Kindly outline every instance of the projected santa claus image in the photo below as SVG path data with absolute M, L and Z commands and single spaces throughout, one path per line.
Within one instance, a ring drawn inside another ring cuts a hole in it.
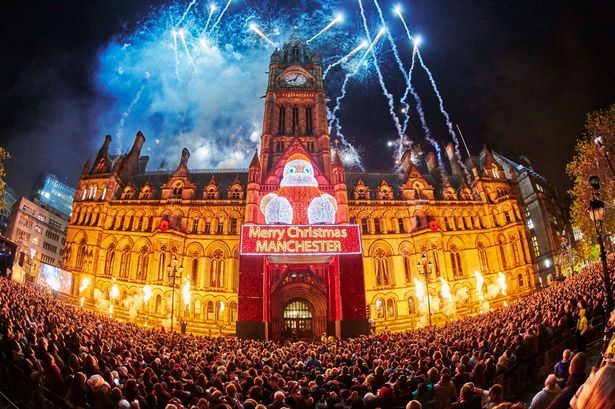
M 290 338 L 313 338 L 325 334 L 338 337 L 357 336 L 368 332 L 363 274 L 360 226 L 347 222 L 344 202 L 335 200 L 341 188 L 346 197 L 344 175 L 336 174 L 313 158 L 296 140 L 283 156 L 276 158 L 271 167 L 253 160 L 253 195 L 248 191 L 248 201 L 254 203 L 255 208 L 241 228 L 239 286 L 239 315 L 236 328 L 238 336 L 245 338 L 271 339 Z M 261 177 L 258 171 L 266 169 L 266 174 Z M 341 170 L 338 163 L 337 173 Z
M 284 168 L 283 175 L 278 193 L 268 193 L 261 201 L 260 208 L 264 215 L 267 224 L 334 224 L 337 207 L 337 203 L 331 195 L 321 192 L 314 174 L 314 169 L 307 156 L 298 153 L 290 156 Z

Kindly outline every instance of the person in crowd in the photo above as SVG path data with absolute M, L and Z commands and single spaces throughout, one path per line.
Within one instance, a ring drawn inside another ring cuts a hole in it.
M 554 399 L 560 392 L 560 388 L 555 374 L 549 374 L 546 379 L 544 384 L 544 388 L 535 395 L 531 402 L 529 409 L 546 409 Z
M 586 342 L 587 344 L 586 336 L 588 329 L 588 321 L 586 315 L 586 310 L 582 308 L 579 312 L 579 316 L 576 327 L 577 331 L 577 335 L 578 347 L 579 351 L 586 352 Z
M 571 400 L 577 391 L 583 384 L 587 378 L 586 373 L 586 367 L 587 363 L 586 354 L 583 352 L 579 352 L 571 359 L 569 370 L 569 376 L 566 382 L 566 385 L 547 407 L 549 409 L 565 409 L 569 408 Z
M 557 379 L 558 385 L 559 383 L 560 389 L 564 387 L 569 374 L 570 361 L 575 354 L 569 349 L 565 349 L 562 355 L 562 359 L 554 367 L 554 371 L 553 373 Z
M 573 317 L 579 316 L 580 305 L 585 306 L 585 316 L 588 320 L 601 313 L 599 300 L 604 299 L 601 270 L 591 265 L 586 271 L 528 296 L 523 300 L 478 316 L 464 317 L 440 327 L 421 328 L 401 333 L 387 332 L 385 336 L 377 334 L 344 340 L 336 338 L 327 341 L 287 339 L 267 342 L 231 337 L 204 337 L 163 331 L 158 324 L 146 329 L 75 307 L 36 287 L 0 278 L 0 367 L 12 375 L 4 378 L 9 383 L 18 379 L 31 385 L 43 387 L 47 394 L 61 398 L 74 407 L 105 409 L 128 405 L 142 409 L 159 409 L 167 407 L 209 409 L 308 409 L 365 409 L 406 407 L 415 395 L 428 407 L 480 408 L 487 389 L 489 398 L 486 404 L 492 406 L 499 402 L 498 385 L 514 374 L 515 366 L 552 347 L 549 336 L 571 337 L 576 327 Z M 566 407 L 585 378 L 585 354 L 578 354 L 569 363 L 569 376 L 561 393 L 552 401 L 553 406 L 563 394 L 560 407 Z M 591 388 L 603 388 L 601 380 Z M 608 261 L 615 267 L 614 259 Z
M 592 374 L 577 392 L 571 400 L 570 404 L 573 409 L 590 409 L 594 408 L 603 409 L 611 409 L 615 408 L 615 363 L 610 362 Z

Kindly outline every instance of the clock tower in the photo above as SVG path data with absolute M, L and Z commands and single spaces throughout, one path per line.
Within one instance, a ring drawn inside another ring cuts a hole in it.
M 295 32 L 280 50 L 275 50 L 271 56 L 269 68 L 269 75 L 266 96 L 261 144 L 261 175 L 267 175 L 274 165 L 296 138 L 312 156 L 327 179 L 331 182 L 331 155 L 326 104 L 326 98 L 323 87 L 322 68 L 320 56 L 310 48 Z

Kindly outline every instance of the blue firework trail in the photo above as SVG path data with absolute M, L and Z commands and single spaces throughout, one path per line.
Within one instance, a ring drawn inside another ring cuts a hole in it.
M 387 30 L 386 33 L 387 39 L 391 47 L 397 65 L 406 83 L 406 90 L 410 88 L 409 78 L 399 54 L 396 44 L 389 30 Z M 398 152 L 396 160 L 400 160 L 403 153 L 403 149 L 406 129 L 401 127 Z M 379 4 L 378 0 L 373 0 L 374 5 L 375 5 L 381 24 L 386 27 L 386 22 L 383 15 L 382 10 Z M 409 116 L 409 105 L 404 98 L 400 102 L 403 107 L 402 112 L 406 120 Z M 407 123 L 407 120 L 403 121 Z
M 449 134 L 453 141 L 455 148 L 456 153 L 458 158 L 461 158 L 461 154 L 459 148 L 459 141 L 456 135 L 451 122 L 450 117 L 448 113 L 444 108 L 444 102 L 438 89 L 435 81 L 431 72 L 422 59 L 420 51 L 417 46 L 417 57 L 420 64 L 427 74 L 431 84 L 439 102 L 439 108 L 445 119 L 446 125 L 448 129 Z M 459 161 L 465 173 L 467 178 L 469 178 L 469 173 L 464 165 L 462 161 Z
M 216 9 L 216 5 L 212 3 L 209 8 L 209 11 L 208 16 L 206 21 L 205 26 L 203 30 L 203 33 L 206 33 L 208 30 L 209 25 L 211 21 L 211 19 Z
M 393 109 L 393 96 L 384 83 L 383 70 L 392 63 L 400 67 L 404 81 L 411 84 L 412 70 L 405 72 L 391 34 L 386 34 L 396 59 L 386 59 L 376 46 L 385 31 L 361 43 L 362 31 L 369 35 L 367 19 L 375 17 L 386 24 L 382 11 L 369 17 L 359 0 L 360 18 L 346 18 L 344 30 L 334 29 L 341 20 L 341 11 L 347 16 L 355 16 L 356 9 L 339 10 L 331 0 L 306 0 L 292 5 L 276 0 L 249 0 L 235 8 L 232 0 L 224 0 L 219 10 L 213 2 L 204 6 L 197 0 L 185 0 L 155 9 L 138 24 L 134 31 L 117 34 L 99 53 L 95 80 L 99 93 L 113 100 L 96 114 L 100 133 L 106 132 L 111 124 L 116 123 L 116 146 L 129 146 L 134 132 L 141 129 L 149 140 L 144 149 L 155 167 L 162 159 L 173 158 L 184 145 L 192 151 L 191 167 L 245 167 L 259 142 L 262 123 L 262 102 L 257 98 L 267 86 L 267 78 L 261 73 L 268 64 L 272 47 L 281 46 L 296 27 L 321 55 L 323 61 L 335 61 L 325 69 L 327 94 L 335 97 L 329 102 L 331 139 L 339 141 L 334 148 L 346 164 L 362 167 L 359 152 L 343 135 L 340 114 L 343 102 L 350 94 L 348 87 L 352 80 L 367 84 L 367 92 L 373 92 L 373 83 L 367 79 L 375 78 L 387 101 L 397 135 L 400 139 L 408 127 L 408 117 L 403 118 L 403 126 Z M 421 114 L 421 120 L 428 141 L 432 138 Z M 417 98 L 412 87 L 407 87 L 405 97 L 411 94 Z M 325 27 L 314 33 L 311 27 Z M 419 97 L 416 109 L 422 108 Z
M 218 17 L 215 22 L 212 26 L 210 30 L 210 31 L 214 31 L 224 16 L 225 14 L 232 2 L 232 0 L 228 0 L 225 6 Z
M 347 62 L 351 58 L 355 55 L 361 50 L 369 45 L 370 44 L 366 41 L 362 41 L 359 45 L 350 52 L 335 62 L 329 65 L 325 70 L 323 74 L 323 79 L 325 79 L 329 71 L 333 68 Z
M 198 0 L 192 0 L 191 2 L 186 9 L 179 20 L 176 24 L 178 26 L 182 23 L 190 11 L 191 8 L 195 5 Z
M 395 112 L 394 99 L 392 94 L 388 90 L 384 81 L 384 78 L 382 74 L 376 54 L 372 47 L 371 54 L 373 58 L 373 63 L 383 94 L 387 100 L 388 104 L 389 112 L 397 130 L 399 139 L 403 140 L 403 135 L 400 122 Z M 367 38 L 371 41 L 371 37 L 363 5 L 362 0 L 358 0 L 364 30 Z M 386 33 L 386 27 L 383 27 L 383 28 Z
M 431 136 L 431 132 L 427 124 L 424 113 L 422 101 L 412 84 L 412 76 L 417 56 L 419 39 L 412 36 L 400 9 L 399 8 L 394 11 L 400 18 L 408 39 L 413 45 L 412 62 L 407 77 L 408 78 L 407 85 L 408 85 L 401 99 L 402 101 L 406 101 L 409 92 L 413 97 L 416 104 L 416 108 L 421 126 L 424 133 L 425 140 L 435 149 L 438 161 L 441 167 L 442 165 L 442 160 L 441 149 L 438 143 Z M 409 113 L 408 111 L 403 126 L 404 133 L 406 132 L 409 120 Z M 399 152 L 404 148 L 400 143 Z

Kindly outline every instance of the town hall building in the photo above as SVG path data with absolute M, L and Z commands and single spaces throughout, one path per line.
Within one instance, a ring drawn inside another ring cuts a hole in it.
M 62 267 L 73 274 L 72 295 L 85 307 L 143 325 L 179 329 L 181 321 L 187 332 L 206 335 L 231 334 L 258 339 L 309 338 L 327 335 L 350 337 L 380 330 L 401 331 L 432 323 L 437 324 L 460 315 L 479 313 L 531 291 L 536 282 L 517 185 L 487 147 L 463 163 L 452 145 L 445 147 L 445 166 L 440 164 L 434 151 L 405 152 L 398 170 L 385 172 L 361 172 L 346 168 L 331 146 L 320 56 L 295 35 L 271 55 L 260 146 L 247 170 L 191 170 L 187 148 L 178 154 L 178 166 L 171 171 L 147 171 L 148 157 L 140 155 L 147 138 L 139 132 L 129 153 L 117 157 L 108 153 L 112 138 L 107 135 L 94 161 L 85 164 L 74 201 Z

